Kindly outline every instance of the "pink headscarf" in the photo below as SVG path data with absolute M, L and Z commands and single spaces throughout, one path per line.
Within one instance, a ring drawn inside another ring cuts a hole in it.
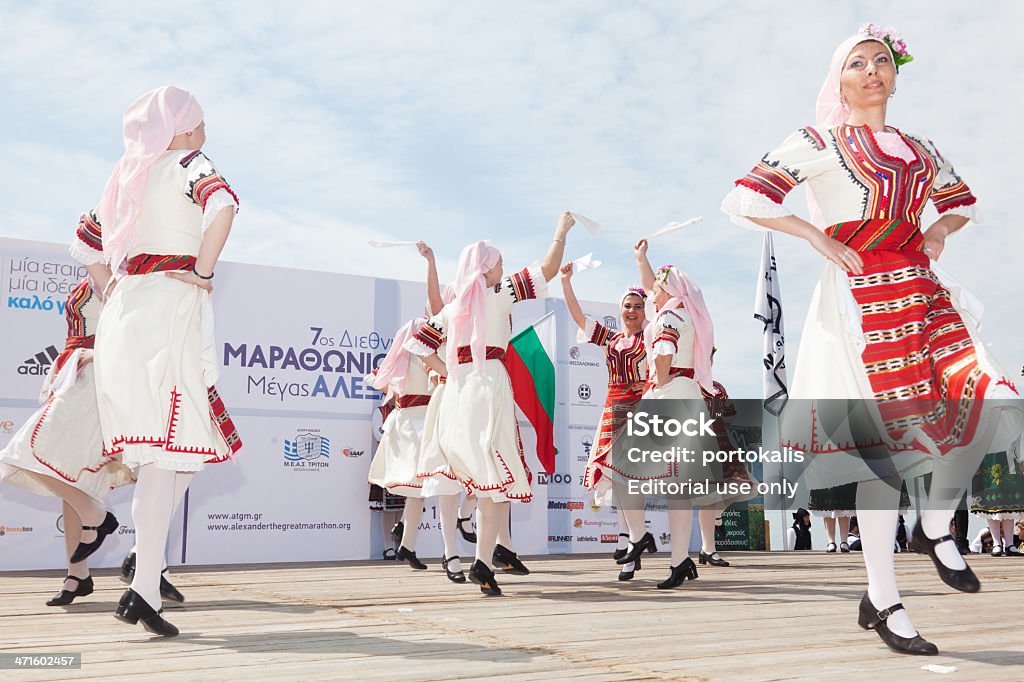
M 371 385 L 380 392 L 387 394 L 402 395 L 405 388 L 406 378 L 411 360 L 411 353 L 404 348 L 407 340 L 417 333 L 426 322 L 427 318 L 419 317 L 406 323 L 396 332 L 391 348 L 371 378 Z
M 456 278 L 452 285 L 455 295 L 448 320 L 447 337 L 448 341 L 446 364 L 454 369 L 458 362 L 458 345 L 470 345 L 474 370 L 483 372 L 486 348 L 485 335 L 485 304 L 486 286 L 484 274 L 496 266 L 501 255 L 499 250 L 485 240 L 466 246 L 460 254 Z
M 889 51 L 894 63 L 895 59 L 891 49 L 884 41 L 863 31 L 846 39 L 834 51 L 828 73 L 820 91 L 816 103 L 816 125 L 828 129 L 844 123 L 848 120 L 851 112 L 847 106 L 842 100 L 841 91 L 841 77 L 846 60 L 855 47 L 862 42 L 872 41 L 882 43 Z
M 173 86 L 165 86 L 146 93 L 133 102 L 125 111 L 123 121 L 124 154 L 114 168 L 101 197 L 97 211 L 104 230 L 103 246 L 106 257 L 115 273 L 123 262 L 134 238 L 149 169 L 166 151 L 174 136 L 193 130 L 202 123 L 204 116 L 202 109 L 191 93 Z
M 622 305 L 629 296 L 638 296 L 644 304 L 647 302 L 647 295 L 642 287 L 630 287 L 620 296 L 620 310 L 619 317 L 622 335 L 613 345 L 618 350 L 623 350 L 627 349 L 633 344 L 633 338 L 626 335 L 626 323 L 621 311 Z M 649 321 L 646 316 L 646 305 L 643 312 L 644 316 L 641 323 L 641 333 L 648 327 Z
M 842 98 L 841 89 L 841 78 L 844 66 L 849 55 L 858 44 L 869 41 L 879 42 L 886 46 L 895 63 L 895 57 L 886 43 L 877 37 L 871 35 L 862 28 L 860 32 L 844 40 L 835 50 L 825 79 L 816 101 L 816 125 L 825 130 L 846 123 L 851 113 Z M 823 215 L 812 188 L 808 186 L 806 197 L 812 223 L 820 228 L 825 228 Z
M 659 311 L 684 308 L 689 312 L 695 332 L 694 353 L 694 370 L 695 380 L 707 391 L 715 394 L 711 371 L 711 357 L 714 346 L 714 336 L 713 323 L 701 290 L 685 273 L 673 266 L 662 266 L 656 278 L 656 284 L 666 291 L 671 297 Z M 653 333 L 654 325 L 650 325 L 645 330 L 645 341 L 649 354 L 653 348 Z

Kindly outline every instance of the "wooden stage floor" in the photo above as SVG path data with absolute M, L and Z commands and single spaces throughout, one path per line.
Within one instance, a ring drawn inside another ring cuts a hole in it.
M 702 568 L 699 580 L 667 593 L 653 586 L 667 575 L 667 553 L 647 559 L 636 581 L 619 584 L 610 557 L 555 556 L 529 559 L 533 575 L 503 577 L 504 597 L 483 598 L 475 585 L 448 583 L 436 559 L 423 573 L 389 562 L 177 568 L 174 580 L 189 602 L 167 608 L 167 618 L 183 631 L 179 638 L 164 640 L 115 621 L 111 614 L 124 587 L 109 569 L 95 572 L 97 592 L 64 610 L 43 605 L 58 588 L 62 574 L 53 571 L 0 573 L 0 653 L 82 653 L 81 671 L 0 671 L 0 680 L 90 679 L 95 680 L 456 680 L 498 677 L 507 680 L 830 680 L 924 680 L 941 678 L 921 667 L 930 664 L 956 667 L 947 680 L 1024 680 L 1024 558 L 969 557 L 984 586 L 976 595 L 955 594 L 941 583 L 927 557 L 903 553 L 896 558 L 904 599 L 916 624 L 944 653 L 932 658 L 892 655 L 875 636 L 856 627 L 856 614 L 865 574 L 859 554 L 793 553 L 732 553 L 733 568 Z

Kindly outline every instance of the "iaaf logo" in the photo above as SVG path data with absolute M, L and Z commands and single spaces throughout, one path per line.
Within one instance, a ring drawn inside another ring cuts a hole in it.
M 311 470 L 329 468 L 330 442 L 328 438 L 321 435 L 319 429 L 300 429 L 293 440 L 284 439 L 284 466 L 298 470 Z M 323 459 L 329 461 L 317 461 Z
M 17 370 L 18 374 L 34 376 L 41 376 L 48 373 L 53 363 L 60 356 L 60 351 L 55 347 L 51 345 L 44 350 L 37 353 L 22 363 Z
M 608 544 L 618 544 L 618 534 L 602 534 L 600 537 L 600 542 Z
M 366 452 L 363 450 L 356 450 L 349 448 L 344 448 L 342 451 L 343 456 L 353 458 L 357 458 L 362 456 Z

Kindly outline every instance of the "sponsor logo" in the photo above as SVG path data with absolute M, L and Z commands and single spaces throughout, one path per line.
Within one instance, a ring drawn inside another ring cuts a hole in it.
M 589 456 L 585 454 L 581 455 L 577 455 L 576 460 L 577 458 L 577 462 L 581 463 L 585 463 L 589 461 Z
M 366 452 L 363 450 L 357 450 L 350 448 L 344 448 L 342 451 L 343 456 L 351 458 L 357 458 L 362 456 Z
M 591 387 L 587 384 L 581 384 L 578 386 L 577 393 L 579 398 L 584 401 L 589 401 L 592 394 Z
M 671 533 L 666 531 L 660 534 L 659 539 L 661 544 L 666 545 L 671 543 Z
M 537 481 L 539 485 L 558 484 L 570 484 L 572 480 L 571 474 L 556 472 L 552 474 L 548 474 L 544 472 L 537 472 Z
M 574 360 L 578 360 L 580 356 L 580 348 L 577 346 L 571 346 L 569 350 L 569 356 Z
M 597 501 L 592 499 L 590 503 L 590 508 L 592 512 L 597 513 L 602 509 L 602 505 L 597 502 Z
M 321 434 L 319 429 L 300 429 L 293 439 L 284 439 L 284 467 L 296 470 L 316 470 L 330 468 L 330 440 Z
M 612 534 L 602 534 L 600 537 L 600 542 L 608 544 L 618 544 L 618 534 L 614 533 Z
M 581 443 L 588 458 L 591 452 L 591 449 L 593 445 L 593 436 L 589 434 L 585 434 L 582 436 Z
M 572 542 L 574 536 L 570 535 L 548 535 L 548 542 L 563 543 L 567 543 Z
M 548 510 L 565 510 L 576 511 L 584 509 L 584 503 L 580 501 L 560 501 L 548 500 Z
M 57 530 L 60 534 L 64 534 L 64 515 L 58 516 L 55 524 Z
M 574 521 L 574 528 L 587 527 L 593 527 L 597 528 L 606 527 L 617 527 L 618 523 L 617 520 L 589 520 L 581 518 L 576 518 Z
M 41 376 L 48 373 L 53 363 L 61 352 L 55 347 L 51 345 L 45 349 L 37 353 L 23 362 L 17 369 L 19 375 Z
M 613 316 L 603 316 L 603 324 L 610 329 L 617 330 L 618 328 L 618 319 Z
M 2 525 L 0 525 L 0 536 L 11 534 L 28 533 L 33 531 L 33 527 L 13 527 Z
M 575 538 L 577 542 L 598 542 L 598 538 L 594 536 L 578 536 Z
M 0 419 L 0 434 L 10 434 L 14 431 L 15 422 L 11 420 Z
M 576 518 L 573 523 L 573 527 L 576 528 L 580 528 L 583 526 L 583 522 L 581 518 Z

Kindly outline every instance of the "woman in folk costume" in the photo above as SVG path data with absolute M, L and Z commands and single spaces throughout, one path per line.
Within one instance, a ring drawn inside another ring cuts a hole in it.
M 976 218 L 975 197 L 931 141 L 886 126 L 886 104 L 895 91 L 897 67 L 910 61 L 905 44 L 898 37 L 869 24 L 837 47 L 817 102 L 817 124 L 797 131 L 745 176 L 722 205 L 738 224 L 752 223 L 805 238 L 827 261 L 812 301 L 789 394 L 819 402 L 791 401 L 782 427 L 790 445 L 811 455 L 807 481 L 815 488 L 858 482 L 857 507 L 869 587 L 860 604 L 859 625 L 874 630 L 894 652 L 935 655 L 938 647 L 919 636 L 901 602 L 895 578 L 892 544 L 897 522 L 900 480 L 933 469 L 931 492 L 920 522 L 913 531 L 912 548 L 930 555 L 942 580 L 955 589 L 972 593 L 981 587 L 948 533 L 951 516 L 984 452 L 1000 450 L 1020 435 L 1022 411 L 1008 400 L 1017 397 L 1014 385 L 988 355 L 977 334 L 978 311 L 969 295 L 932 262 L 941 255 L 948 236 Z M 813 437 L 823 424 L 807 405 L 826 407 L 827 398 L 860 400 L 851 419 L 872 429 L 836 430 L 825 443 Z M 787 192 L 804 180 L 808 183 L 814 225 L 797 217 L 781 204 Z M 921 213 L 930 198 L 941 216 L 922 232 Z
M 422 501 L 422 481 L 416 476 L 423 437 L 424 421 L 432 387 L 427 368 L 419 357 L 412 354 L 405 347 L 405 342 L 418 331 L 428 318 L 420 317 L 405 324 L 396 333 L 390 350 L 369 379 L 373 387 L 395 399 L 395 409 L 384 423 L 382 437 L 369 471 L 369 481 L 393 494 L 407 498 L 401 522 L 393 530 L 398 537 L 399 545 L 396 558 L 409 563 L 412 568 L 422 571 L 428 567 L 416 555 L 414 549 L 419 526 L 424 509 Z M 428 262 L 428 297 L 427 312 L 432 315 L 442 309 L 436 266 L 432 250 L 422 241 L 417 246 Z M 464 573 L 459 581 L 457 576 L 454 581 L 465 582 Z
M 1009 451 L 987 454 L 972 479 L 970 501 L 970 511 L 985 520 L 993 539 L 992 556 L 1020 556 L 1021 552 L 1014 544 L 1014 525 L 1024 511 L 1024 473 L 1013 452 L 1019 449 L 1019 443 Z
M 625 425 L 627 414 L 633 410 L 643 395 L 647 375 L 646 350 L 642 333 L 648 323 L 645 312 L 646 293 L 642 287 L 629 287 L 620 298 L 620 329 L 616 331 L 585 315 L 572 287 L 573 263 L 568 263 L 561 268 L 561 280 L 565 302 L 571 316 L 579 328 L 576 342 L 594 344 L 604 349 L 609 376 L 607 394 L 604 407 L 590 451 L 583 481 L 585 487 L 604 503 L 612 503 L 611 471 L 605 476 L 605 471 L 614 469 L 611 456 L 613 444 Z M 639 559 L 621 567 L 618 580 L 630 580 L 641 567 Z M 619 532 L 620 546 L 612 556 L 616 561 L 626 554 L 629 532 Z M 623 509 L 618 508 L 620 531 L 628 531 Z
M 402 537 L 400 532 L 402 524 L 401 518 L 407 501 L 404 497 L 392 494 L 380 486 L 371 483 L 369 487 L 368 502 L 370 511 L 379 514 L 380 526 L 385 546 L 382 553 L 382 560 L 395 560 Z M 376 457 L 376 450 L 383 437 L 384 427 L 388 418 L 396 410 L 394 395 L 384 395 L 379 403 L 374 408 L 371 414 L 372 456 Z
M 65 314 L 68 331 L 64 349 L 45 378 L 41 394 L 42 405 L 15 434 L 0 454 L 0 478 L 34 493 L 58 497 L 63 501 L 64 535 L 68 558 L 68 573 L 60 592 L 47 602 L 47 606 L 64 606 L 93 592 L 94 587 L 87 560 L 118 527 L 117 519 L 105 509 L 105 499 L 112 488 L 132 482 L 131 473 L 116 457 L 105 456 L 97 411 L 93 361 L 95 327 L 102 307 L 101 291 L 86 277 L 72 290 L 67 299 Z M 84 265 L 103 263 L 103 256 L 98 225 L 87 215 L 83 215 L 71 249 L 72 256 Z
M 169 85 L 146 93 L 130 105 L 124 115 L 125 154 L 114 168 L 96 212 L 103 226 L 103 250 L 117 283 L 104 308 L 97 328 L 95 366 L 100 421 L 107 455 L 120 455 L 125 464 L 139 471 L 132 511 L 137 533 L 136 569 L 132 585 L 123 595 L 114 616 L 133 625 L 139 621 L 153 634 L 175 636 L 179 630 L 161 617 L 160 581 L 165 545 L 176 499 L 181 498 L 193 475 L 207 463 L 225 461 L 242 446 L 213 387 L 219 366 L 214 348 L 211 292 L 215 266 L 229 233 L 237 206 L 236 196 L 200 150 L 205 141 L 203 112 L 195 98 L 188 92 Z
M 547 282 L 558 273 L 567 235 L 574 221 L 567 211 L 560 217 L 553 242 L 542 264 L 535 264 L 504 278 L 500 252 L 487 241 L 480 241 L 463 248 L 454 285 L 455 298 L 421 328 L 407 343 L 408 350 L 426 358 L 425 363 L 447 379 L 435 422 L 437 448 L 444 457 L 436 469 L 421 476 L 457 482 L 478 497 L 478 522 L 476 559 L 468 575 L 487 594 L 502 593 L 489 564 L 494 559 L 496 564 L 518 570 L 516 554 L 494 555 L 501 530 L 507 533 L 511 500 L 528 501 L 532 498 L 529 472 L 524 459 L 518 430 L 511 384 L 502 358 L 511 337 L 511 314 L 514 303 L 547 296 Z M 446 338 L 447 346 L 444 360 L 435 352 Z
M 685 400 L 692 411 L 695 399 L 704 410 L 704 391 L 715 392 L 711 374 L 712 351 L 714 346 L 713 324 L 699 287 L 683 272 L 673 266 L 663 266 L 654 275 L 646 256 L 647 241 L 643 240 L 637 244 L 637 259 L 641 280 L 646 288 L 651 286 L 657 315 L 644 332 L 649 378 L 643 399 Z M 660 589 L 670 589 L 681 585 L 686 579 L 695 580 L 698 576 L 696 566 L 688 554 L 693 518 L 692 499 L 669 499 L 668 512 L 672 544 L 670 576 L 656 586 Z M 637 560 L 644 551 L 657 551 L 653 535 L 645 530 L 644 507 L 632 499 L 624 512 L 630 533 L 630 544 L 627 554 L 617 561 L 622 564 Z M 688 478 L 682 471 L 685 467 L 678 467 L 676 471 L 657 475 L 649 474 L 650 478 Z M 701 451 L 699 445 L 691 449 Z

